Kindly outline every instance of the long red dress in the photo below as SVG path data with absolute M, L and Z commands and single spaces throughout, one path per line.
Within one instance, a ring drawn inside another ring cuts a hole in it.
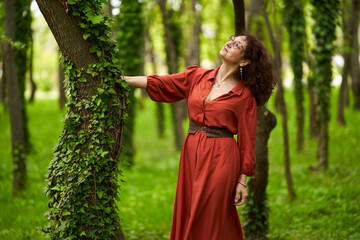
M 257 120 L 256 111 L 256 102 L 250 90 L 240 81 L 230 92 L 210 101 L 204 101 L 210 91 L 219 68 L 208 70 L 195 66 L 185 68 L 185 72 L 171 75 L 150 75 L 147 79 L 147 92 L 152 100 L 162 102 L 174 102 L 186 98 L 187 102 L 189 119 L 196 122 L 200 125 L 221 127 L 225 127 L 230 131 L 237 135 L 237 142 L 232 138 L 209 138 L 204 132 L 198 131 L 194 134 L 187 134 L 181 153 L 170 240 L 243 240 L 243 235 L 240 220 L 234 202 L 236 185 L 241 173 L 250 176 L 254 175 L 256 165 L 254 152 Z

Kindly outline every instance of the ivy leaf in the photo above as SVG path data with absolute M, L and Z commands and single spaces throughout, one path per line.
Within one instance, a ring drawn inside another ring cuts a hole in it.
M 104 16 L 102 15 L 94 15 L 91 13 L 87 13 L 86 15 L 93 24 L 97 24 L 101 23 L 104 19 Z
M 100 200 L 102 198 L 103 194 L 103 192 L 97 192 L 97 194 Z

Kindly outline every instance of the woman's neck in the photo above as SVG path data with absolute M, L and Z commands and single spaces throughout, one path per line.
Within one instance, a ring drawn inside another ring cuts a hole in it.
M 237 74 L 239 70 L 239 66 L 237 65 L 231 65 L 223 63 L 220 67 L 216 76 L 216 79 L 218 83 L 231 82 L 233 82 L 238 81 L 236 77 Z

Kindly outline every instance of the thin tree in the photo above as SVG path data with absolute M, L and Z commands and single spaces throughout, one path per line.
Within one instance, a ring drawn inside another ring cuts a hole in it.
M 8 103 L 9 107 L 11 130 L 12 151 L 13 165 L 13 195 L 18 195 L 25 189 L 27 177 L 26 171 L 25 144 L 25 139 L 23 129 L 20 93 L 16 73 L 15 56 L 13 47 L 15 36 L 15 2 L 11 0 L 4 0 L 4 8 L 6 13 L 5 18 L 5 40 L 2 45 L 3 58 L 5 63 L 5 71 L 7 83 Z
M 266 188 L 268 184 L 269 161 L 268 158 L 268 149 L 267 145 L 270 133 L 276 125 L 276 116 L 268 110 L 264 105 L 257 108 L 257 124 L 255 150 L 256 164 L 257 165 L 255 175 L 251 177 L 248 184 L 249 186 L 249 194 L 247 198 L 245 206 L 243 228 L 244 226 L 244 235 L 249 239 L 258 239 L 256 240 L 266 239 L 266 235 L 268 230 L 269 224 L 268 225 L 269 208 L 266 201 Z M 235 18 L 241 19 L 235 26 L 235 32 L 240 33 L 245 30 L 244 3 L 234 2 L 234 7 L 240 7 L 243 12 L 235 11 Z
M 65 85 L 65 79 L 64 68 L 62 64 L 62 60 L 63 61 L 60 57 L 58 67 L 58 77 L 59 89 L 58 87 L 59 93 L 59 105 L 61 110 L 64 109 L 66 102 Z
M 350 40 L 349 44 L 351 48 L 350 59 L 350 72 L 352 79 L 352 86 L 354 98 L 354 110 L 360 110 L 360 77 L 359 54 L 359 41 L 358 34 L 359 30 L 360 4 L 360 0 L 352 0 L 350 16 L 349 23 L 349 28 Z
M 181 40 L 181 33 L 179 24 L 176 22 L 175 17 L 173 12 L 167 10 L 166 4 L 166 0 L 157 0 L 158 4 L 159 4 L 162 15 L 162 20 L 164 28 L 166 53 L 169 72 L 171 74 L 177 73 L 178 69 L 179 44 L 175 42 Z M 182 120 L 184 115 L 184 101 L 171 104 L 172 119 L 174 126 L 175 145 L 177 150 L 181 150 L 184 139 L 184 132 L 182 126 Z M 172 27 L 168 26 L 172 23 Z
M 49 209 L 45 215 L 48 223 L 43 229 L 54 239 L 124 239 L 121 229 L 116 200 L 119 187 L 119 155 L 122 142 L 124 116 L 126 108 L 125 102 L 128 91 L 126 82 L 122 80 L 115 44 L 110 40 L 111 30 L 108 24 L 108 16 L 101 11 L 102 3 L 96 0 L 80 1 L 37 0 L 38 5 L 56 40 L 64 58 L 63 65 L 65 70 L 69 107 L 64 120 L 64 129 L 58 143 L 55 147 L 54 154 L 48 169 L 46 192 L 49 198 Z
M 32 32 L 31 25 L 32 19 L 30 7 L 31 2 L 28 0 L 15 0 L 15 38 L 16 42 L 23 46 L 15 49 L 15 56 L 16 70 L 19 89 L 21 108 L 23 120 L 22 120 L 24 136 L 25 140 L 25 148 L 26 152 L 29 152 L 31 148 L 30 134 L 29 134 L 27 113 L 26 108 L 25 93 L 26 83 L 25 78 L 28 71 L 29 54 L 30 44 L 32 40 Z
M 119 54 L 119 61 L 123 68 L 124 75 L 135 76 L 142 76 L 144 72 L 144 54 L 145 48 L 144 44 L 145 40 L 144 35 L 145 26 L 144 28 L 143 4 L 137 0 L 122 0 L 120 7 L 120 12 L 116 17 L 116 39 L 118 48 L 123 50 Z M 135 152 L 133 143 L 133 139 L 135 118 L 136 101 L 134 91 L 136 90 L 131 89 L 128 97 L 129 101 L 128 110 L 128 119 L 124 127 L 124 138 L 127 139 L 122 146 L 120 158 L 130 165 L 135 164 L 133 160 Z
M 293 1 L 289 0 L 284 1 L 285 5 L 284 11 L 283 16 L 284 14 L 285 25 L 289 34 L 290 56 L 290 60 L 291 66 L 294 76 L 294 91 L 296 103 L 296 110 L 297 132 L 297 151 L 299 152 L 303 149 L 304 141 L 304 110 L 303 101 L 304 101 L 302 80 L 303 74 L 303 69 L 302 65 L 305 60 L 304 38 L 305 32 L 305 20 L 303 6 L 303 0 L 297 0 Z
M 278 102 L 277 107 L 278 105 L 282 118 L 283 137 L 284 145 L 284 171 L 287 183 L 288 193 L 291 199 L 294 199 L 296 196 L 295 192 L 293 188 L 293 184 L 290 164 L 289 141 L 288 133 L 287 116 L 287 111 L 286 104 L 284 98 L 284 90 L 282 82 L 282 63 L 280 45 L 281 37 L 279 31 L 274 31 L 270 23 L 270 21 L 264 5 L 262 7 L 263 14 L 273 49 L 274 55 L 274 59 L 275 73 L 277 80 L 278 86 L 276 98 Z
M 313 33 L 315 37 L 315 46 L 314 53 L 315 59 L 314 63 L 315 69 L 314 68 L 315 84 L 315 89 L 317 93 L 316 107 L 317 111 L 317 115 L 320 122 L 320 132 L 317 153 L 318 164 L 316 167 L 312 167 L 309 169 L 328 169 L 328 161 L 329 135 L 328 128 L 330 117 L 330 99 L 332 75 L 331 59 L 334 50 L 333 43 L 336 37 L 336 33 L 335 28 L 338 23 L 339 11 L 339 0 L 312 0 L 313 9 L 312 16 L 315 22 L 313 29 Z

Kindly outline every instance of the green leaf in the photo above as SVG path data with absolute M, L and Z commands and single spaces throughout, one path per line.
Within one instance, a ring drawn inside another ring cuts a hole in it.
M 103 192 L 97 192 L 97 194 L 100 200 L 102 198 L 103 194 Z

